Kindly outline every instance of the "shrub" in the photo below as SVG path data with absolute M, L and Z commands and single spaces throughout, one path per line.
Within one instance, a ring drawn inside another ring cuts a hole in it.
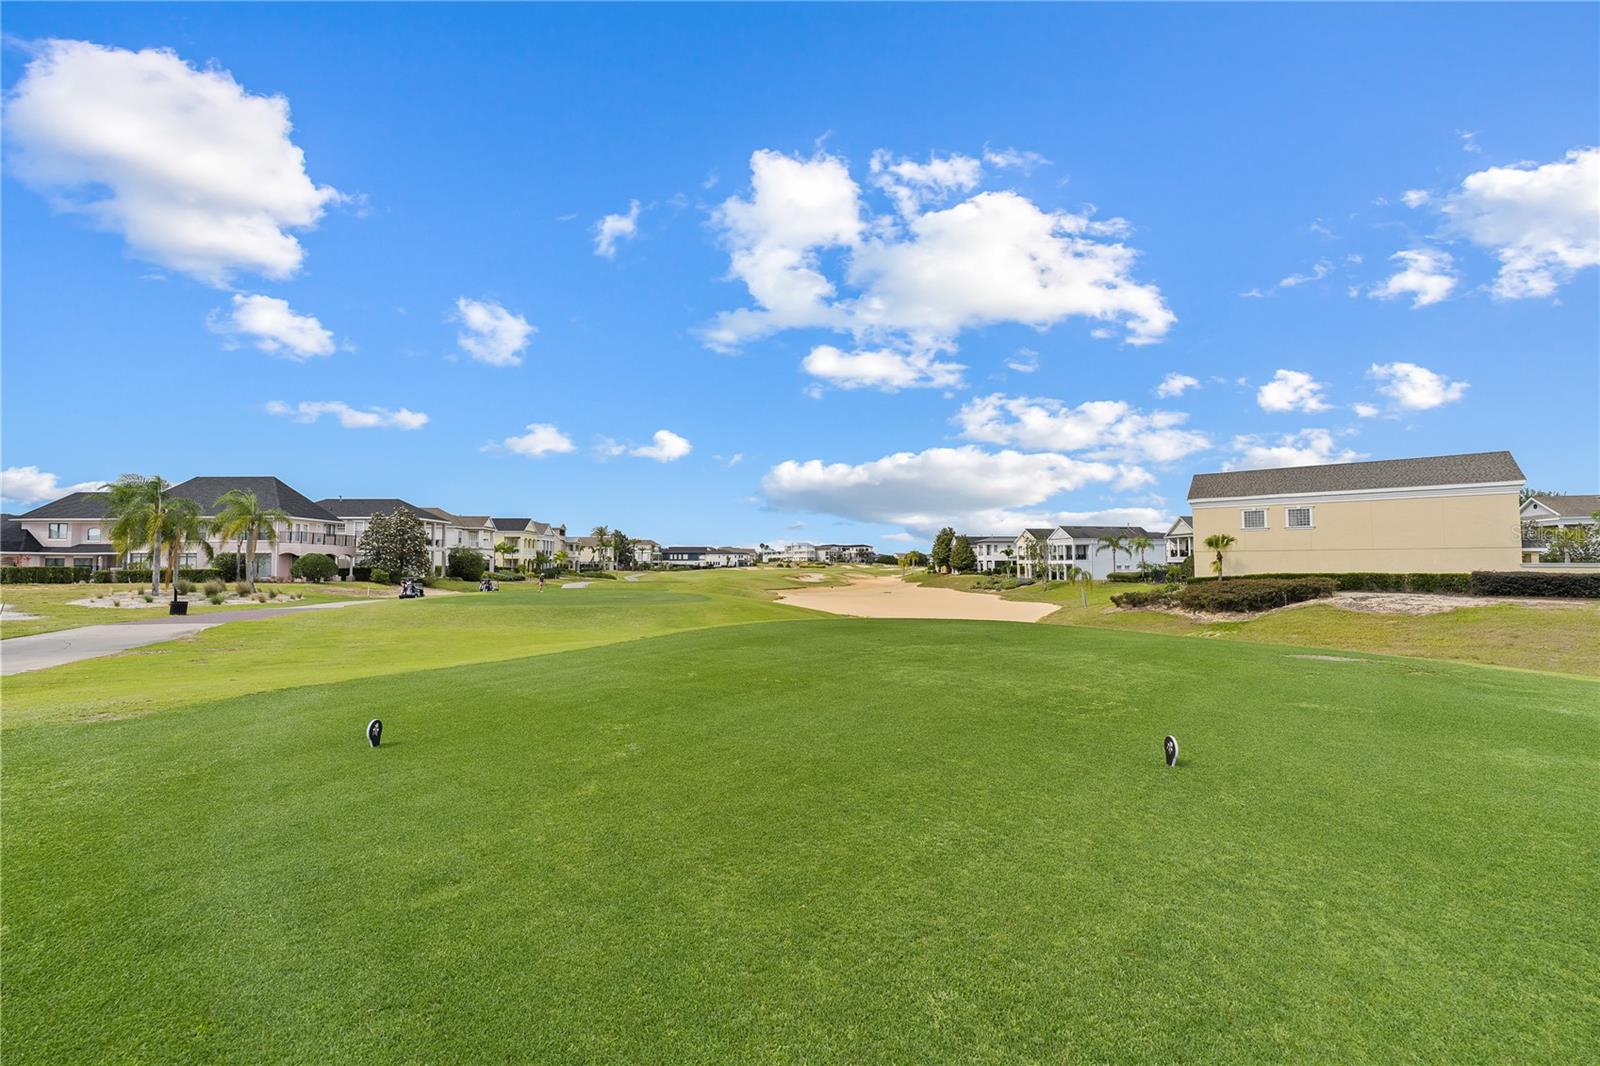
M 88 579 L 76 573 L 77 567 L 55 567 L 39 566 L 33 567 L 7 566 L 0 569 L 0 583 L 52 583 L 68 584 Z
M 297 559 L 291 567 L 292 576 L 316 583 L 326 582 L 335 576 L 338 568 L 332 557 L 319 553 L 310 553 Z
M 243 560 L 239 553 L 225 552 L 213 555 L 212 562 L 220 578 L 226 581 L 232 581 L 242 579 L 245 575 Z
M 1237 578 L 1219 582 L 1189 583 L 1176 597 L 1178 605 L 1189 611 L 1232 612 L 1261 611 L 1331 595 L 1337 588 L 1332 578 L 1319 576 L 1290 579 Z
M 1144 583 L 1150 579 L 1145 573 L 1139 572 L 1115 572 L 1110 574 L 1106 575 L 1106 580 L 1117 583 Z
M 397 583 L 391 577 L 388 571 L 381 568 L 374 568 L 369 571 L 371 581 L 378 584 L 389 585 Z
M 1332 580 L 1337 591 L 1411 592 L 1429 592 L 1467 594 L 1470 590 L 1470 576 L 1463 573 L 1402 573 L 1348 572 L 1313 575 L 1284 573 L 1252 575 L 1250 580 L 1293 580 L 1314 577 Z M 1193 577 L 1195 583 L 1209 584 L 1217 581 L 1215 576 Z M 1227 578 L 1224 584 L 1241 579 Z
M 225 601 L 225 596 L 220 592 L 209 593 L 207 598 L 210 603 L 214 605 L 222 605 Z
M 461 580 L 472 581 L 479 581 L 487 568 L 486 560 L 477 551 L 464 547 L 451 548 L 447 557 L 447 575 Z
M 268 594 L 265 592 L 257 592 L 253 597 L 256 602 L 266 603 L 268 599 Z
M 1145 590 L 1133 590 L 1113 595 L 1110 600 L 1116 606 L 1129 609 L 1162 606 L 1173 606 L 1177 602 L 1178 584 L 1169 584 L 1157 589 Z
M 1508 572 L 1475 571 L 1470 576 L 1470 594 L 1481 596 L 1512 596 L 1580 598 L 1600 598 L 1600 573 L 1518 571 Z
M 195 585 L 191 580 L 181 577 L 175 582 L 176 590 L 180 595 L 187 595 L 193 592 Z
M 146 603 L 153 603 L 155 597 L 147 592 L 140 595 Z
M 234 588 L 234 593 L 240 597 L 248 597 L 251 593 L 251 589 L 248 582 L 242 580 L 235 583 Z
M 227 586 L 221 579 L 212 579 L 204 583 L 203 589 L 208 598 L 223 595 L 226 591 Z

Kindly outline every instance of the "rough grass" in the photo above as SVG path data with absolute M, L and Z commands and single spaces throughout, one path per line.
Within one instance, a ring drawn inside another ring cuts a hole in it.
M 1057 604 L 1062 608 L 1042 621 L 1046 623 L 1258 643 L 1281 644 L 1419 657 L 1600 678 L 1600 604 L 1553 601 L 1535 606 L 1508 604 L 1473 606 L 1471 597 L 1461 597 L 1464 607 L 1445 613 L 1425 616 L 1383 615 L 1312 604 L 1241 621 L 1203 622 L 1166 612 L 1112 610 L 1111 595 L 1155 585 L 1098 582 L 1088 590 L 1088 608 L 1082 607 L 1079 587 L 1053 581 L 1048 587 L 1033 585 L 997 594 L 1004 598 Z M 973 575 L 914 575 L 919 584 L 970 591 L 974 583 Z
M 474 644 L 593 592 L 592 587 L 513 609 L 510 595 L 423 602 L 429 624 L 383 676 L 199 702 L 129 720 L 62 723 L 45 714 L 5 734 L 5 1048 L 8 1063 L 110 1061 L 1120 1061 L 1584 1061 L 1600 1043 L 1600 687 L 1591 682 L 1398 659 L 1314 660 L 1282 648 L 1022 624 L 822 619 L 710 629 L 455 669 L 416 671 L 429 644 Z M 107 687 L 164 683 L 172 671 L 149 661 Z M 1164 733 L 1180 736 L 1185 760 L 1169 772 L 1158 754 Z M 212 674 L 211 694 L 227 691 L 251 650 Z M 384 747 L 368 750 L 361 730 L 374 714 L 388 723 Z M 310 627 L 239 623 L 270 641 Z M 775 612 L 748 588 L 712 597 Z M 591 631 L 632 626 L 616 601 Z M 316 678 L 309 667 L 278 678 L 281 687 Z M 343 614 L 386 619 L 385 605 Z M 335 633 L 295 646 L 306 656 Z

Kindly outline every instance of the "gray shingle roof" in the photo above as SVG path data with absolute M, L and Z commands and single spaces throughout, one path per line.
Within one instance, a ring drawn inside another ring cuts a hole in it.
M 1392 489 L 1465 484 L 1476 484 L 1524 481 L 1524 475 L 1509 451 L 1492 452 L 1364 462 L 1198 474 L 1193 477 L 1188 494 L 1188 500 Z
M 45 550 L 33 534 L 23 529 L 19 521 L 8 516 L 0 522 L 0 550 L 7 554 L 37 554 Z
M 1600 509 L 1600 495 L 1554 495 L 1533 497 L 1533 499 L 1564 517 L 1586 517 Z
M 1037 539 L 1041 541 L 1047 540 L 1054 531 L 1053 527 L 1049 528 L 1028 528 L 1023 531 L 1031 534 Z
M 269 476 L 247 476 L 243 477 L 195 477 L 173 487 L 171 491 L 172 496 L 193 500 L 205 515 L 215 514 L 217 501 L 227 492 L 236 489 L 254 493 L 264 507 L 281 509 L 292 517 L 331 522 L 338 522 L 338 517 L 277 478 Z
M 20 515 L 20 519 L 28 520 L 41 519 L 97 519 L 106 517 L 109 494 L 105 492 L 74 492 Z
M 1125 526 L 1063 526 L 1058 527 L 1076 540 L 1097 540 L 1103 537 L 1119 536 L 1125 538 L 1144 536 L 1154 539 L 1164 537 L 1164 534 L 1156 533 L 1139 527 Z
M 391 514 L 397 510 L 402 510 L 429 521 L 439 521 L 438 516 L 428 510 L 397 498 L 341 498 L 326 498 L 317 502 L 318 506 L 342 518 L 358 518 L 369 517 L 375 514 Z
M 497 530 L 502 531 L 524 532 L 528 530 L 532 520 L 527 518 L 494 518 L 493 522 Z

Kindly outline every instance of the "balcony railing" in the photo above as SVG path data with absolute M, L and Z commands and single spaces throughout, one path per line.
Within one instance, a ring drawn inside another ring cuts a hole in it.
M 349 547 L 355 546 L 356 541 L 355 536 L 344 534 L 328 534 L 305 531 L 287 531 L 278 533 L 277 543 L 308 544 Z

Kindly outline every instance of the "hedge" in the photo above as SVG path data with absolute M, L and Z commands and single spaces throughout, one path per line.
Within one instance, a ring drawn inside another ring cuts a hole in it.
M 1189 611 L 1230 612 L 1262 611 L 1304 601 L 1331 596 L 1336 589 L 1336 583 L 1327 575 L 1292 579 L 1243 578 L 1219 582 L 1191 583 L 1175 596 L 1178 605 Z
M 1476 571 L 1470 575 L 1472 594 L 1480 596 L 1514 596 L 1537 597 L 1600 598 L 1600 573 L 1547 572 L 1527 571 L 1502 572 Z
M 0 568 L 0 583 L 14 584 L 33 583 L 65 584 L 80 583 L 112 583 L 112 570 L 92 570 L 86 567 L 8 566 Z M 118 583 L 142 584 L 150 582 L 152 573 L 148 570 L 119 569 L 115 572 Z M 219 577 L 216 569 L 195 569 L 183 568 L 178 571 L 181 578 L 201 582 Z
M 1240 580 L 1295 580 L 1309 578 L 1325 578 L 1334 581 L 1336 591 L 1364 591 L 1468 594 L 1472 592 L 1470 575 L 1465 573 L 1394 573 L 1350 572 L 1351 573 L 1307 574 L 1280 573 L 1251 575 L 1247 578 L 1225 577 L 1222 583 L 1227 584 Z M 1191 581 L 1196 584 L 1210 584 L 1219 580 L 1214 576 L 1196 576 Z
M 1135 590 L 1111 596 L 1111 602 L 1118 607 L 1129 608 L 1138 608 L 1158 606 L 1171 606 L 1176 604 L 1178 585 L 1169 585 L 1158 589 L 1146 590 Z

